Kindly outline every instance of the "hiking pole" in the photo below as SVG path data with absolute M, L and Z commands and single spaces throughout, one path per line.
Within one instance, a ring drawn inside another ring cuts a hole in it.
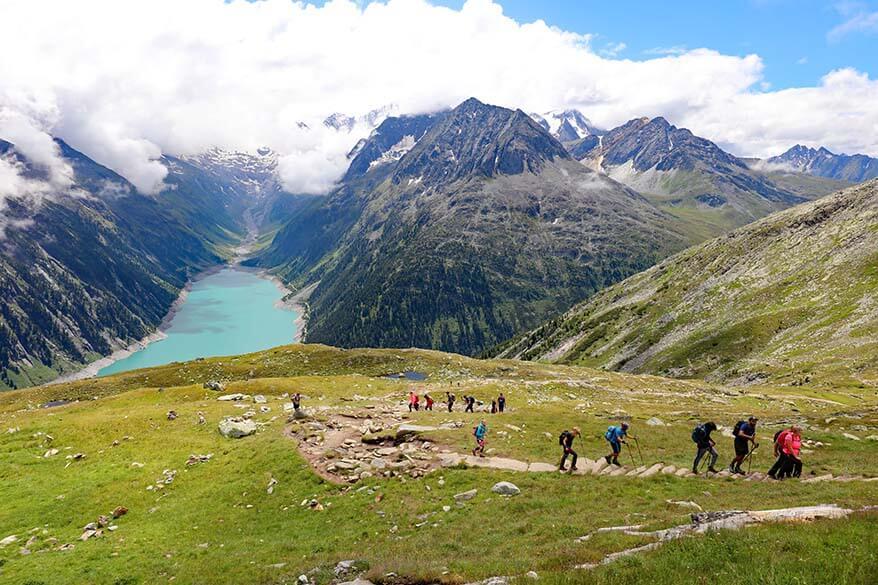
M 644 465 L 644 461 L 642 455 L 642 453 L 640 448 L 638 439 L 635 436 L 631 438 L 635 441 L 635 445 L 641 462 L 641 466 L 643 466 Z
M 750 473 L 752 461 L 752 455 L 758 448 L 760 443 L 756 443 L 753 449 L 749 451 L 749 452 L 746 457 L 748 464 L 748 476 Z
M 629 444 L 626 443 L 627 451 L 629 452 L 629 456 L 632 460 L 632 463 L 634 467 L 638 467 Z

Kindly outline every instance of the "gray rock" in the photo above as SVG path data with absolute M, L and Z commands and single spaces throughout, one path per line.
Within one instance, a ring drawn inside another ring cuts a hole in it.
M 267 398 L 263 395 L 254 395 L 253 398 L 254 403 L 259 404 L 263 404 L 267 403 Z
M 238 401 L 247 400 L 251 397 L 245 394 L 239 393 L 233 393 L 218 397 L 217 400 L 222 401 Z
M 474 488 L 465 492 L 460 493 L 453 496 L 456 502 L 461 502 L 468 501 L 473 499 L 477 494 L 478 490 Z
M 4 547 L 17 541 L 19 538 L 15 535 L 10 535 L 0 540 L 0 547 Z
M 206 382 L 203 384 L 203 388 L 215 391 L 223 391 L 226 387 L 221 383 L 212 379 L 211 381 Z
M 257 431 L 257 426 L 255 422 L 249 419 L 244 419 L 240 417 L 226 417 L 219 422 L 219 432 L 224 436 L 228 438 L 242 438 L 253 434 Z
M 646 421 L 646 424 L 650 426 L 666 426 L 666 424 L 661 420 L 656 417 L 652 417 Z
M 497 483 L 493 486 L 491 491 L 498 494 L 506 496 L 513 496 L 517 495 L 521 493 L 519 488 L 514 484 L 510 482 L 503 481 Z

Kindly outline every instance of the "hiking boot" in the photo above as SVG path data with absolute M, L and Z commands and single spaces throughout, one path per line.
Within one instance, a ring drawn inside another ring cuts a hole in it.
M 559 469 L 560 473 L 561 472 L 567 471 L 567 468 L 563 466 L 560 466 Z
M 718 473 L 718 472 L 713 466 L 709 466 L 708 469 L 709 472 L 714 473 Z
M 574 466 L 573 465 L 570 469 L 570 473 L 571 472 L 578 470 L 578 467 Z
M 607 464 L 610 464 L 611 462 L 611 456 L 608 455 L 603 458 L 606 460 Z
M 698 468 L 695 466 L 693 466 L 692 470 L 692 474 L 693 473 L 697 475 L 698 473 Z
M 746 475 L 746 473 L 740 468 L 738 468 L 733 472 L 739 475 Z
M 615 460 L 612 460 L 611 464 L 616 466 L 621 467 L 621 464 L 617 461 L 619 460 L 613 459 Z

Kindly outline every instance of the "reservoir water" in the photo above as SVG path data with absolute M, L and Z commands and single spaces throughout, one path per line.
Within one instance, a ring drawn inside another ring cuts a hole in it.
M 273 282 L 255 273 L 231 266 L 194 282 L 188 295 L 173 317 L 165 332 L 168 337 L 150 344 L 143 349 L 100 370 L 97 375 L 102 376 L 140 368 L 205 357 L 247 353 L 293 342 L 296 330 L 297 313 L 279 305 L 283 293 Z

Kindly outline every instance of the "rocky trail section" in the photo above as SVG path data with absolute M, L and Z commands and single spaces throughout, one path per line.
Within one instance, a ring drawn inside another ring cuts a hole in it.
M 764 481 L 770 479 L 767 475 L 758 471 L 744 475 L 734 474 L 725 469 L 717 473 L 708 472 L 701 474 L 695 474 L 689 469 L 659 462 L 649 465 L 634 467 L 624 465 L 618 466 L 609 464 L 602 458 L 594 461 L 581 457 L 578 469 L 572 475 L 592 475 L 616 477 L 623 476 L 634 479 L 655 477 L 661 475 L 670 475 L 681 478 L 730 478 L 745 481 Z M 521 472 L 559 472 L 558 465 L 544 462 L 530 462 L 498 457 L 477 457 L 452 453 L 439 453 L 443 467 L 467 466 Z M 802 483 L 813 483 L 827 481 L 847 482 L 852 481 L 860 481 L 871 482 L 878 481 L 878 477 L 873 478 L 851 475 L 834 476 L 829 474 L 802 479 Z
M 559 473 L 558 464 L 536 461 L 526 461 L 496 456 L 479 457 L 457 453 L 423 435 L 433 432 L 458 429 L 464 426 L 463 421 L 448 421 L 436 427 L 409 423 L 405 413 L 391 408 L 369 405 L 361 409 L 336 412 L 328 408 L 316 409 L 311 416 L 303 418 L 290 417 L 283 434 L 297 441 L 300 452 L 320 476 L 336 483 L 351 483 L 377 476 L 419 478 L 439 468 L 462 466 L 518 472 L 541 473 Z M 580 457 L 578 469 L 571 473 L 578 476 L 590 475 L 644 479 L 663 475 L 681 478 L 723 479 L 727 478 L 758 482 L 771 479 L 764 473 L 757 471 L 744 475 L 734 474 L 725 469 L 716 473 L 695 474 L 688 468 L 657 462 L 635 466 L 608 464 L 604 457 L 594 460 Z M 867 481 L 878 481 L 878 477 L 824 474 L 803 478 L 801 483 Z

